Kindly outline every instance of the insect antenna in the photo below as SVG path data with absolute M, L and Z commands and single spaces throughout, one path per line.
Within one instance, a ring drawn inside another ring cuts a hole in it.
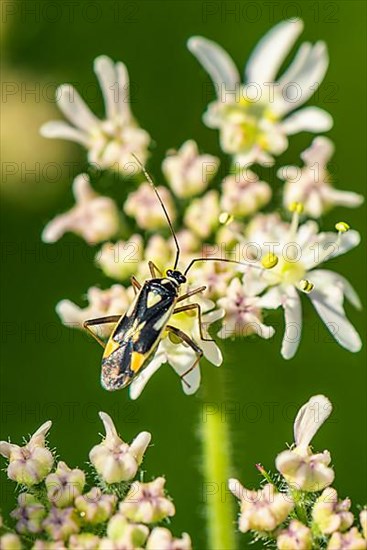
M 221 258 L 198 258 L 191 260 L 191 261 L 186 269 L 185 268 L 184 275 L 186 276 L 188 272 L 196 262 L 203 261 L 214 261 L 219 262 L 234 263 L 240 265 L 251 267 L 263 270 L 263 268 L 258 265 L 254 263 L 248 262 L 243 262 L 229 259 Z
M 132 155 L 141 168 L 148 182 L 153 189 L 160 203 L 164 213 L 167 221 L 175 243 L 176 249 L 176 256 L 174 264 L 174 269 L 176 269 L 179 261 L 180 253 L 180 249 L 177 237 L 174 230 L 172 223 L 170 219 L 166 208 L 160 196 L 151 176 L 147 171 L 144 165 L 133 152 Z

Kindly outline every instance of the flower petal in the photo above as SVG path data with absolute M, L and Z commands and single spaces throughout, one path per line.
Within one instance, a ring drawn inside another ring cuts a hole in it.
M 158 369 L 167 361 L 165 353 L 158 349 L 154 357 L 150 362 L 138 376 L 133 381 L 130 386 L 129 394 L 131 399 L 135 400 L 139 397 L 149 380 Z
M 246 78 L 248 82 L 255 82 L 261 85 L 266 82 L 274 81 L 277 73 L 280 67 L 296 40 L 303 30 L 303 22 L 299 19 L 295 20 L 283 21 L 274 26 L 258 43 L 250 57 L 245 70 Z
M 102 55 L 95 59 L 94 64 L 94 71 L 99 81 L 105 103 L 107 119 L 114 119 L 117 113 L 118 100 L 117 95 L 118 90 L 117 87 L 117 77 L 113 61 L 108 56 Z
M 297 448 L 306 451 L 312 439 L 321 426 L 330 415 L 332 411 L 332 405 L 328 398 L 323 395 L 317 395 L 310 398 L 308 402 L 302 406 L 297 415 L 294 424 L 294 438 Z
M 240 75 L 232 59 L 226 51 L 220 46 L 214 42 L 199 36 L 194 36 L 189 39 L 188 44 L 188 48 L 191 52 L 198 60 L 211 77 L 216 90 L 217 96 L 220 98 L 223 92 L 230 91 L 234 91 L 240 83 Z
M 285 359 L 291 359 L 295 354 L 298 348 L 300 342 L 302 331 L 302 312 L 301 301 L 297 291 L 293 286 L 289 286 L 287 290 L 287 297 L 283 304 L 285 316 L 285 331 L 282 343 L 281 354 Z
M 89 142 L 87 137 L 85 133 L 71 126 L 67 123 L 63 121 L 51 121 L 42 125 L 40 129 L 40 133 L 43 137 L 52 139 L 57 138 L 69 140 L 79 143 L 87 147 Z
M 360 351 L 362 344 L 360 336 L 346 317 L 342 304 L 321 291 L 318 291 L 316 287 L 309 296 L 314 307 L 324 323 L 332 335 L 339 344 L 346 349 L 352 352 L 356 352 Z
M 360 310 L 362 309 L 362 305 L 359 297 L 355 290 L 352 286 L 347 279 L 338 273 L 324 269 L 319 270 L 312 270 L 312 277 L 314 284 L 323 289 L 328 287 L 332 288 L 333 286 L 338 287 L 341 289 L 343 293 L 349 301 L 356 309 Z
M 293 75 L 293 81 L 288 83 L 284 81 L 281 96 L 282 100 L 277 100 L 277 110 L 279 114 L 284 114 L 305 103 L 313 94 L 315 90 L 315 83 L 321 83 L 328 67 L 329 61 L 326 44 L 319 40 L 311 49 L 303 64 L 299 69 L 297 73 Z
M 363 204 L 364 198 L 361 194 L 330 188 L 327 192 L 326 198 L 331 204 L 354 208 L 354 207 L 358 207 Z
M 66 84 L 61 86 L 57 90 L 56 95 L 59 106 L 65 116 L 68 120 L 79 128 L 86 131 L 89 135 L 91 129 L 98 125 L 100 123 L 96 116 L 92 113 L 84 101 L 76 90 L 72 85 Z
M 317 107 L 306 107 L 288 116 L 281 125 L 284 132 L 288 135 L 293 135 L 301 131 L 316 132 L 325 132 L 331 129 L 333 125 L 333 120 L 330 114 L 323 110 Z

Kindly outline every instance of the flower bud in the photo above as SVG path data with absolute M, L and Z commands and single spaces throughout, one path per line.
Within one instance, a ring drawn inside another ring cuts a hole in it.
M 140 522 L 148 524 L 158 522 L 175 514 L 175 508 L 171 500 L 166 497 L 164 492 L 165 478 L 159 477 L 148 483 L 135 482 L 131 487 L 127 495 L 119 507 L 121 513 L 129 520 L 135 522 Z
M 141 235 L 132 235 L 129 241 L 119 241 L 115 243 L 108 242 L 103 244 L 101 249 L 96 257 L 96 263 L 108 277 L 120 281 L 127 279 L 136 272 L 138 265 L 142 258 L 143 248 L 143 241 Z
M 68 550 L 94 550 L 98 548 L 100 541 L 99 537 L 91 533 L 84 533 L 80 534 L 71 536 L 68 542 Z
M 297 520 L 292 520 L 289 525 L 287 529 L 281 531 L 277 538 L 277 548 L 280 550 L 312 550 L 312 534 L 310 529 Z
M 219 164 L 219 159 L 210 155 L 199 155 L 196 142 L 192 140 L 187 140 L 177 152 L 173 152 L 166 157 L 162 164 L 162 170 L 169 184 L 175 195 L 181 198 L 191 197 L 204 191 L 218 170 Z
M 55 472 L 48 475 L 45 481 L 46 489 L 47 487 L 47 495 L 50 502 L 57 507 L 62 508 L 72 505 L 76 496 L 80 495 L 82 493 L 85 483 L 85 475 L 83 471 L 79 469 L 70 469 L 65 462 L 60 461 L 58 464 Z
M 105 412 L 100 412 L 99 415 L 105 427 L 106 435 L 105 439 L 99 444 L 93 447 L 89 455 L 90 460 L 100 477 L 108 484 L 119 483 L 123 481 L 128 481 L 134 478 L 142 461 L 144 453 L 150 442 L 151 438 L 151 434 L 147 432 L 141 432 L 130 445 L 122 441 L 118 434 L 111 418 Z
M 12 480 L 24 485 L 29 486 L 40 483 L 47 475 L 50 471 L 54 460 L 51 451 L 45 447 L 45 437 L 52 425 L 51 421 L 47 421 L 34 433 L 27 444 L 23 447 L 3 441 L 0 442 L 0 453 L 10 461 L 7 470 L 8 477 Z
M 1 550 L 22 550 L 22 547 L 21 540 L 16 534 L 8 533 L 0 537 L 0 546 Z
M 250 530 L 267 531 L 272 531 L 285 520 L 293 509 L 294 503 L 291 497 L 282 493 L 277 493 L 273 485 L 267 483 L 260 491 L 251 491 L 244 488 L 238 480 L 234 479 L 229 479 L 229 489 L 240 501 L 241 510 L 239 522 L 239 530 L 244 533 Z
M 173 538 L 172 533 L 168 529 L 161 527 L 156 527 L 152 530 L 147 542 L 146 549 L 149 550 L 191 550 L 192 546 L 190 537 L 187 533 L 183 533 L 181 539 Z
M 70 507 L 61 509 L 54 507 L 50 511 L 43 523 L 44 530 L 54 541 L 67 539 L 73 534 L 78 533 L 80 528 L 77 515 L 74 509 Z
M 147 526 L 139 524 L 135 524 L 129 523 L 125 517 L 121 514 L 116 514 L 109 521 L 107 529 L 107 537 L 102 540 L 99 547 L 99 550 L 111 550 L 111 548 L 141 548 L 144 544 L 149 534 L 149 530 Z
M 84 521 L 89 523 L 96 524 L 104 522 L 111 516 L 116 505 L 117 499 L 116 495 L 103 494 L 100 488 L 94 487 L 89 492 L 79 496 L 75 500 L 75 505 Z
M 367 542 L 361 535 L 356 527 L 345 533 L 334 532 L 329 541 L 327 546 L 327 550 L 366 550 L 367 546 Z
M 43 505 L 38 501 L 34 495 L 27 493 L 23 493 L 18 496 L 18 507 L 10 513 L 12 517 L 17 520 L 16 529 L 19 533 L 38 533 L 41 531 L 42 521 L 46 514 L 46 511 Z
M 312 512 L 312 517 L 314 522 L 323 534 L 330 534 L 336 531 L 346 531 L 353 523 L 353 514 L 349 511 L 351 504 L 350 498 L 339 502 L 336 490 L 332 488 L 326 488 L 315 503 Z

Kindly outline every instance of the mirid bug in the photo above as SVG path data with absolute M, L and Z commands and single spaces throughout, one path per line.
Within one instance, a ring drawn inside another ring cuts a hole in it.
M 196 262 L 203 261 L 220 261 L 241 264 L 245 264 L 234 260 L 211 258 L 199 258 L 193 259 L 183 273 L 177 269 L 180 256 L 180 249 L 178 241 L 166 208 L 156 188 L 152 179 L 139 160 L 134 154 L 135 160 L 139 163 L 145 176 L 152 187 L 161 205 L 175 243 L 176 253 L 173 269 L 167 269 L 164 275 L 153 262 L 149 262 L 149 267 L 152 278 L 140 284 L 135 277 L 130 278 L 136 294 L 135 299 L 126 313 L 122 315 L 114 315 L 85 321 L 84 326 L 104 349 L 102 360 L 101 379 L 102 386 L 107 390 L 112 391 L 124 388 L 129 385 L 138 374 L 148 363 L 159 343 L 164 331 L 170 332 L 193 349 L 197 356 L 193 364 L 186 372 L 181 375 L 182 379 L 195 368 L 203 355 L 202 348 L 185 333 L 176 327 L 169 324 L 169 320 L 171 316 L 185 311 L 196 310 L 198 318 L 201 340 L 212 340 L 204 337 L 202 328 L 201 309 L 199 303 L 192 303 L 180 306 L 179 303 L 192 296 L 204 291 L 206 287 L 202 286 L 180 295 L 181 285 L 185 283 L 187 273 Z M 115 322 L 115 326 L 106 344 L 90 327 Z

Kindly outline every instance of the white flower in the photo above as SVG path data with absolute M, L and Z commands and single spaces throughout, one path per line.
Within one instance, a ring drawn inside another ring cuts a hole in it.
M 247 216 L 252 214 L 268 203 L 271 197 L 271 187 L 265 182 L 260 180 L 258 176 L 248 169 L 245 172 L 241 171 L 241 174 L 234 175 L 226 177 L 222 183 L 222 187 L 221 206 L 222 210 L 234 216 L 239 217 Z
M 95 59 L 94 70 L 99 81 L 105 102 L 106 116 L 105 120 L 99 120 L 90 110 L 73 86 L 65 83 L 56 90 L 56 99 L 62 112 L 71 124 L 61 121 L 51 121 L 42 126 L 41 133 L 44 137 L 53 138 L 60 138 L 74 141 L 84 146 L 88 151 L 88 161 L 104 169 L 112 168 L 131 176 L 132 168 L 140 170 L 132 156 L 132 152 L 144 163 L 148 154 L 147 148 L 150 142 L 150 135 L 144 130 L 139 128 L 130 110 L 129 103 L 129 80 L 127 70 L 124 64 L 120 62 L 114 64 L 112 60 L 106 56 L 100 56 Z
M 188 345 L 177 339 L 171 336 L 166 331 L 153 358 L 140 374 L 134 379 L 130 386 L 130 398 L 135 399 L 140 395 L 148 381 L 152 376 L 163 364 L 168 363 L 176 372 L 180 376 L 187 372 L 192 366 L 197 358 L 197 354 Z M 204 357 L 210 362 L 216 366 L 220 366 L 222 362 L 222 355 L 219 348 L 214 341 L 201 340 L 198 316 L 191 311 L 172 315 L 168 324 L 180 329 L 188 335 L 203 351 Z M 200 304 L 202 312 L 203 330 L 203 336 L 209 339 L 208 329 L 210 325 L 223 317 L 224 311 L 217 309 L 214 310 L 215 304 L 211 301 L 200 296 L 194 296 L 184 301 L 184 304 L 194 303 L 196 302 Z M 183 389 L 186 394 L 191 394 L 196 392 L 200 384 L 200 367 L 198 364 L 190 373 L 186 375 L 182 381 L 182 385 Z
M 185 225 L 201 238 L 209 237 L 216 228 L 218 226 L 220 210 L 219 203 L 219 196 L 217 191 L 211 190 L 206 193 L 202 198 L 192 200 L 185 213 L 184 219 Z
M 123 314 L 128 308 L 133 297 L 133 292 L 131 288 L 127 289 L 121 285 L 116 284 L 105 290 L 94 287 L 89 288 L 87 295 L 87 299 L 89 303 L 86 308 L 81 308 L 69 300 L 65 299 L 59 302 L 56 307 L 56 310 L 63 323 L 74 328 L 83 328 L 84 321 L 91 319 L 112 315 Z M 111 325 L 102 325 L 98 327 L 100 337 L 109 335 L 111 331 Z
M 162 170 L 169 184 L 176 196 L 183 198 L 191 197 L 200 193 L 206 189 L 209 183 L 216 173 L 219 166 L 219 159 L 211 155 L 199 155 L 198 148 L 196 142 L 192 140 L 187 140 L 177 152 L 171 152 L 162 163 Z
M 345 315 L 343 306 L 344 296 L 357 308 L 361 307 L 359 299 L 349 282 L 342 276 L 329 270 L 315 269 L 319 264 L 345 253 L 359 244 L 361 235 L 356 231 L 350 230 L 342 235 L 330 232 L 318 233 L 318 226 L 314 221 L 309 221 L 298 227 L 298 213 L 294 212 L 292 224 L 276 223 L 276 216 L 272 216 L 273 223 L 271 227 L 265 224 L 263 228 L 256 224 L 253 231 L 248 233 L 247 240 L 260 258 L 266 268 L 269 255 L 275 257 L 276 265 L 268 271 L 254 270 L 254 277 L 258 276 L 261 282 L 268 285 L 268 289 L 262 297 L 262 307 L 273 309 L 282 306 L 284 310 L 286 327 L 282 345 L 281 355 L 288 360 L 294 356 L 299 346 L 302 329 L 302 311 L 299 291 L 306 292 L 316 310 L 328 329 L 339 344 L 350 351 L 358 352 L 362 346 L 360 337 Z
M 143 256 L 143 240 L 141 236 L 137 234 L 133 234 L 127 242 L 121 240 L 115 243 L 108 242 L 103 244 L 101 250 L 97 253 L 96 260 L 97 265 L 99 266 L 108 277 L 118 280 L 125 280 L 136 272 Z
M 24 485 L 31 486 L 40 483 L 47 475 L 51 470 L 54 460 L 51 451 L 46 447 L 45 440 L 46 436 L 52 425 L 52 421 L 47 421 L 33 434 L 28 442 L 23 447 L 4 441 L 0 441 L 0 454 L 6 458 L 9 462 L 7 469 L 7 474 L 10 479 Z
M 204 121 L 208 127 L 219 128 L 222 148 L 225 152 L 235 155 L 235 161 L 242 166 L 257 162 L 261 164 L 273 162 L 272 155 L 278 155 L 287 149 L 288 143 L 287 136 L 304 130 L 314 132 L 328 131 L 332 125 L 332 120 L 329 114 L 317 107 L 307 107 L 298 111 L 284 119 L 286 115 L 306 102 L 315 90 L 315 83 L 320 84 L 328 68 L 328 56 L 325 43 L 321 42 L 312 45 L 308 42 L 301 45 L 292 63 L 282 76 L 277 77 L 280 67 L 303 29 L 302 20 L 281 21 L 265 35 L 252 53 L 245 70 L 246 82 L 242 84 L 238 70 L 227 52 L 214 42 L 202 37 L 192 37 L 187 44 L 189 48 L 210 75 L 216 90 L 217 100 L 210 104 L 204 116 Z
M 120 219 L 117 207 L 113 199 L 97 194 L 90 185 L 89 176 L 86 174 L 81 174 L 75 178 L 73 185 L 73 192 L 76 202 L 75 206 L 65 213 L 57 216 L 46 225 L 42 234 L 43 241 L 48 243 L 55 242 L 61 238 L 65 232 L 72 232 L 85 239 L 87 243 L 92 245 L 108 239 L 116 235 L 119 230 L 120 224 Z
M 285 520 L 294 507 L 294 503 L 291 497 L 283 493 L 278 493 L 273 485 L 267 483 L 260 491 L 252 491 L 244 488 L 238 480 L 234 479 L 230 479 L 228 483 L 229 489 L 240 501 L 241 511 L 239 521 L 239 528 L 241 532 L 245 533 L 250 530 L 265 531 L 272 531 Z
M 153 230 L 167 226 L 167 221 L 161 206 L 151 186 L 148 182 L 142 182 L 137 190 L 129 194 L 123 208 L 126 214 L 134 218 L 141 229 L 146 229 Z M 157 190 L 168 212 L 171 221 L 175 220 L 175 209 L 173 200 L 171 194 L 167 188 L 162 186 L 158 186 Z
M 100 411 L 99 415 L 104 425 L 106 433 L 105 439 L 99 444 L 93 447 L 89 455 L 90 460 L 100 477 L 108 484 L 119 483 L 123 481 L 128 481 L 134 478 L 143 459 L 143 456 L 151 440 L 151 434 L 148 432 L 142 432 L 137 435 L 133 442 L 129 445 L 122 440 L 118 435 L 110 415 Z
M 305 213 L 312 217 L 317 218 L 334 206 L 356 207 L 361 205 L 364 199 L 363 196 L 353 192 L 336 190 L 331 184 L 331 177 L 327 170 L 327 165 L 334 152 L 334 144 L 327 138 L 322 136 L 314 139 L 311 146 L 300 155 L 304 163 L 304 167 L 301 169 L 295 166 L 286 166 L 279 169 L 278 173 L 278 177 L 286 181 L 284 188 L 284 193 L 283 200 L 284 206 L 288 207 L 295 202 L 299 202 L 303 204 Z
M 275 331 L 273 327 L 265 325 L 262 320 L 262 298 L 256 295 L 264 289 L 263 285 L 252 279 L 251 272 L 248 272 L 242 283 L 238 278 L 234 278 L 228 286 L 225 296 L 221 298 L 217 301 L 217 305 L 225 310 L 225 315 L 221 329 L 218 334 L 219 337 L 224 339 L 235 336 L 248 336 L 252 334 L 256 334 L 261 337 L 267 339 L 271 338 Z
M 322 453 L 313 454 L 309 445 L 314 436 L 321 426 L 329 416 L 332 410 L 332 406 L 329 400 L 323 395 L 317 395 L 310 398 L 308 402 L 302 406 L 297 415 L 294 424 L 294 430 L 295 448 L 281 452 L 276 459 L 276 467 L 286 480 L 294 489 L 311 492 L 320 491 L 331 484 L 334 479 L 334 471 L 329 466 L 331 459 L 329 452 L 325 451 Z

